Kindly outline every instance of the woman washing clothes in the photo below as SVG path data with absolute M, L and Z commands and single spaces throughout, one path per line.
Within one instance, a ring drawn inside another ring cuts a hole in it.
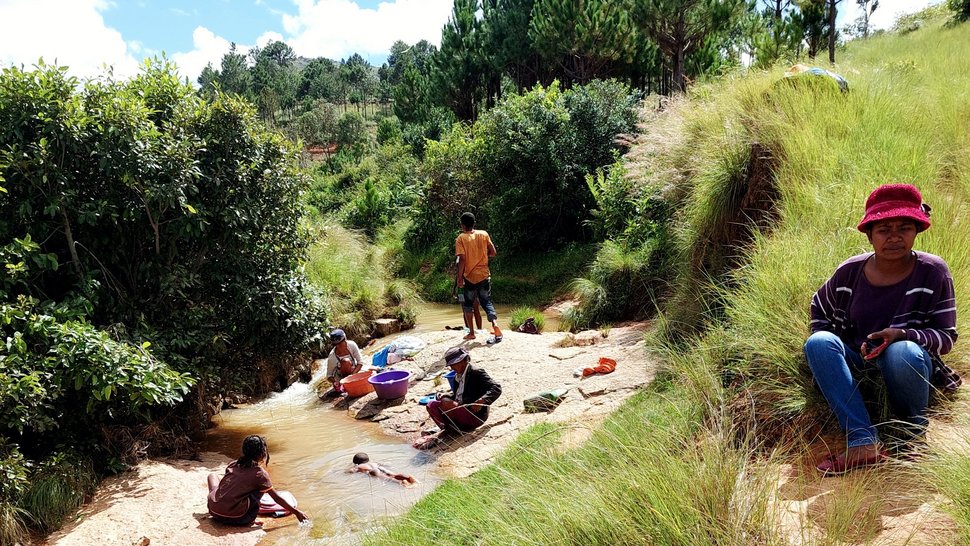
M 873 251 L 855 256 L 842 263 L 816 293 L 811 302 L 811 334 L 803 348 L 815 380 L 847 437 L 847 448 L 844 453 L 828 456 L 817 467 L 824 475 L 834 475 L 881 462 L 888 457 L 859 390 L 860 380 L 871 378 L 884 384 L 891 410 L 897 420 L 895 437 L 902 447 L 909 447 L 923 438 L 928 422 L 926 415 L 931 385 L 950 390 L 960 385 L 960 378 L 939 360 L 939 356 L 949 352 L 957 338 L 955 297 L 952 277 L 946 263 L 940 257 L 913 249 L 917 235 L 930 228 L 929 207 L 923 203 L 921 193 L 912 185 L 895 184 L 879 186 L 867 199 L 864 216 L 856 228 L 866 234 Z
M 327 378 L 333 387 L 333 392 L 338 393 L 343 391 L 339 380 L 362 370 L 364 363 L 359 348 L 355 342 L 347 339 L 345 332 L 340 329 L 334 329 L 329 335 L 331 342 L 335 345 L 328 355 L 327 364 Z

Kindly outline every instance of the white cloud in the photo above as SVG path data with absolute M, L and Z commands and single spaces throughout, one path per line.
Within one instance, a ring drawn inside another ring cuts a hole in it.
M 364 9 L 351 0 L 295 0 L 298 10 L 296 15 L 283 14 L 283 26 L 287 36 L 286 42 L 300 55 L 309 57 L 322 56 L 334 59 L 346 58 L 353 53 L 386 55 L 395 39 L 413 43 L 423 39 L 435 44 L 439 42 L 442 28 L 449 18 L 454 0 L 398 0 L 380 3 L 376 9 Z
M 109 3 L 103 0 L 73 0 L 66 2 L 59 0 L 2 0 L 0 4 L 0 63 L 33 66 L 41 56 L 47 64 L 68 65 L 71 69 L 71 74 L 82 77 L 96 76 L 103 73 L 103 65 L 113 66 L 116 77 L 127 77 L 137 73 L 138 65 L 121 33 L 105 25 L 101 12 L 109 7 Z
M 280 34 L 276 32 L 270 31 L 265 32 L 256 39 L 256 45 L 261 48 L 274 41 L 285 41 L 284 37 Z
M 219 67 L 223 56 L 229 51 L 231 43 L 226 39 L 216 35 L 208 29 L 202 26 L 197 26 L 193 32 L 193 51 L 172 54 L 172 58 L 176 63 L 182 76 L 187 78 L 194 83 L 206 65 L 211 62 L 215 68 Z
M 872 14 L 870 18 L 870 26 L 875 29 L 890 29 L 900 15 L 917 12 L 932 4 L 939 4 L 941 0 L 879 0 L 879 6 Z M 839 10 L 842 14 L 839 19 L 846 24 L 852 24 L 862 13 L 861 8 L 857 5 L 856 0 L 843 0 Z

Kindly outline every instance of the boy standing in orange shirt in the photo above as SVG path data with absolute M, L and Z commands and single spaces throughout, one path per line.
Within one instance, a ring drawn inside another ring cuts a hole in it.
M 462 305 L 466 323 L 471 323 L 475 300 L 478 300 L 492 326 L 494 338 L 488 340 L 489 343 L 496 343 L 502 340 L 502 333 L 497 323 L 497 316 L 490 294 L 490 272 L 488 266 L 489 258 L 496 257 L 496 249 L 486 231 L 475 229 L 475 217 L 471 212 L 464 212 L 460 219 L 462 231 L 458 236 L 455 243 L 455 253 L 458 258 L 458 270 L 457 281 L 459 289 L 463 289 L 464 299 Z M 464 338 L 466 340 L 475 339 L 475 330 L 471 330 Z

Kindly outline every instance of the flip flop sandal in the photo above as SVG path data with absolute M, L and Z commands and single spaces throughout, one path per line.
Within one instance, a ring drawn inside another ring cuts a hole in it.
M 830 454 L 821 461 L 816 467 L 824 477 L 843 475 L 853 470 L 864 468 L 877 465 L 889 459 L 889 453 L 885 450 L 880 450 L 876 456 L 855 461 L 850 464 L 846 464 L 844 455 L 834 456 Z
M 502 341 L 502 336 L 493 336 L 486 340 L 486 344 L 490 344 L 489 345 L 498 343 Z

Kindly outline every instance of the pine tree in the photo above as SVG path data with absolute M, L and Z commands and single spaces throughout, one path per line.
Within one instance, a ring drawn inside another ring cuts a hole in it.
M 455 0 L 452 15 L 443 29 L 440 49 L 435 56 L 435 84 L 444 104 L 450 108 L 459 119 L 468 121 L 476 118 L 478 105 L 484 93 L 483 86 L 483 74 L 486 65 L 481 46 L 481 23 L 476 14 L 479 8 L 478 0 Z
M 543 75 L 542 60 L 534 49 L 529 36 L 529 29 L 535 0 L 483 0 L 482 5 L 482 43 L 489 69 L 487 86 L 489 99 L 501 93 L 501 77 L 506 76 L 512 80 L 519 91 L 532 87 Z
M 218 83 L 224 92 L 234 93 L 247 98 L 252 98 L 252 76 L 247 65 L 246 55 L 237 52 L 236 44 L 232 42 L 229 52 L 222 57 Z
M 708 36 L 727 30 L 737 23 L 739 17 L 748 10 L 748 4 L 742 0 L 638 0 L 637 5 L 637 18 L 644 33 L 652 39 L 667 58 L 672 70 L 673 90 L 681 93 L 686 89 L 685 66 L 687 58 L 692 52 L 705 45 Z
M 821 49 L 823 45 L 823 40 L 827 37 L 828 28 L 826 14 L 826 6 L 827 0 L 796 0 L 800 12 L 800 16 L 797 20 L 800 30 L 800 34 L 804 39 L 807 45 L 808 53 L 809 58 L 814 60 Z
M 529 35 L 537 51 L 548 61 L 559 63 L 564 83 L 585 83 L 597 77 L 601 78 L 609 76 L 618 66 L 630 63 L 636 51 L 637 32 L 630 14 L 632 6 L 628 0 L 537 0 L 534 6 Z

